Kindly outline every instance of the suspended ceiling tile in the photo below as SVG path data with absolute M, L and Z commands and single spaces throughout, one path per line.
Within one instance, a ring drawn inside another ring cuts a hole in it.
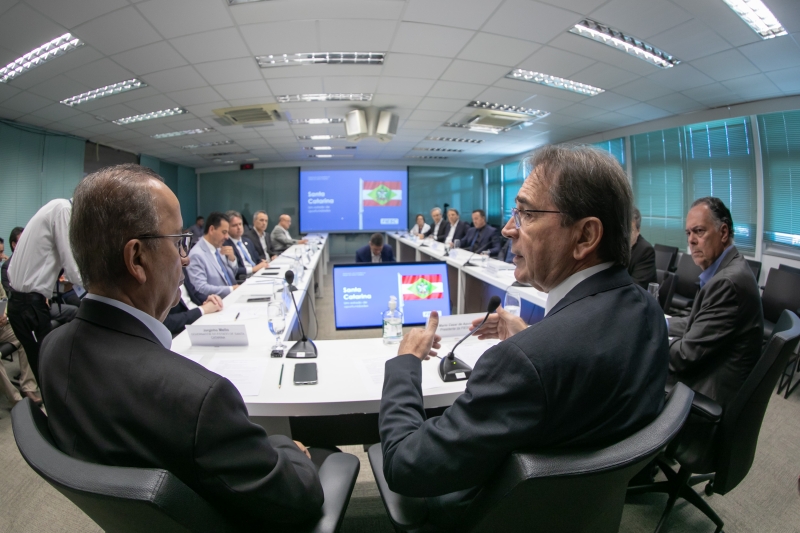
M 792 68 L 774 71 L 767 73 L 767 75 L 774 84 L 787 94 L 800 94 L 800 67 L 794 67 Z
M 318 24 L 320 47 L 314 50 L 299 50 L 295 52 L 345 52 L 356 51 L 387 52 L 397 26 L 397 22 L 378 20 L 320 20 Z
M 391 47 L 391 51 L 444 57 L 455 57 L 473 36 L 475 32 L 467 30 L 433 25 L 408 22 L 402 22 L 398 29 Z
M 753 75 L 722 82 L 725 87 L 747 100 L 753 100 L 781 96 L 783 92 L 764 74 Z
M 616 49 L 586 38 L 581 37 L 574 34 L 564 32 L 548 43 L 548 46 L 574 53 L 602 63 L 613 65 L 617 68 L 640 75 L 645 75 L 654 72 L 659 68 Z
M 27 3 L 48 17 L 66 28 L 72 28 L 99 16 L 129 5 L 126 0 L 60 0 L 56 1 L 46 0 L 26 0 Z
M 186 60 L 181 57 L 168 42 L 163 41 L 155 43 L 121 53 L 113 56 L 112 59 L 125 68 L 138 76 L 164 70 L 176 68 L 187 64 Z
M 20 92 L 20 89 L 11 86 L 7 84 L 0 84 L 0 103 L 17 94 Z M 52 100 L 54 99 L 50 98 Z
M 17 109 L 13 109 L 1 106 L 0 104 L 0 118 L 11 120 L 15 120 L 25 115 L 25 113 Z
M 53 101 L 34 94 L 29 92 L 21 92 L 3 101 L 3 107 L 16 109 L 23 114 L 31 113 L 51 105 Z
M 277 102 L 273 96 L 257 96 L 259 97 L 254 97 L 231 99 L 228 100 L 228 104 L 232 107 L 256 105 L 273 104 Z
M 691 17 L 688 13 L 667 0 L 649 0 L 645 2 L 638 0 L 612 0 L 592 13 L 592 17 L 599 22 L 607 24 L 623 32 L 640 39 L 648 39 L 664 31 L 688 21 Z
M 758 42 L 740 47 L 739 50 L 757 66 L 762 72 L 766 72 L 783 69 L 791 67 L 800 66 L 800 48 L 791 36 L 784 36 Z
M 396 20 L 405 6 L 405 2 L 401 0 L 338 0 L 334 2 L 327 0 L 308 0 L 301 2 L 257 2 L 242 4 L 230 7 L 230 13 L 237 22 L 243 25 L 255 23 L 282 21 L 290 21 L 308 18 L 309 14 L 313 13 L 315 19 L 381 19 Z
M 253 55 L 286 54 L 321 51 L 317 33 L 317 23 L 312 20 L 297 20 L 275 23 L 248 24 L 240 26 L 240 30 L 249 49 Z
M 154 88 L 149 86 L 131 91 L 93 100 L 75 106 L 85 112 L 93 113 L 94 111 L 114 104 L 123 103 L 159 94 L 161 93 Z
M 68 29 L 53 22 L 24 3 L 18 3 L 2 15 L 2 31 L 0 31 L 0 46 L 14 53 L 18 57 L 45 43 L 66 33 Z
M 737 99 L 737 95 L 728 89 L 720 83 L 712 83 L 710 84 L 693 88 L 682 91 L 685 96 L 711 107 L 715 107 L 732 102 Z
M 410 54 L 392 53 L 387 54 L 381 73 L 381 76 L 411 78 L 421 78 L 435 80 L 439 78 L 445 71 L 451 63 L 451 59 L 447 58 Z
M 609 0 L 539 0 L 540 2 L 549 4 L 581 14 L 588 14 Z
M 598 107 L 608 110 L 616 111 L 639 103 L 636 100 L 608 91 L 588 99 L 584 102 L 586 105 Z
M 32 113 L 32 116 L 36 116 L 41 118 L 45 118 L 52 122 L 74 117 L 80 115 L 82 112 L 59 103 L 55 103 L 42 108 Z
M 518 64 L 540 48 L 540 45 L 526 41 L 503 36 L 480 32 L 474 37 L 458 56 L 461 59 L 508 66 L 510 67 Z
M 714 80 L 687 63 L 682 63 L 672 68 L 663 70 L 647 77 L 658 84 L 662 84 L 677 91 L 684 91 L 688 89 L 705 85 L 712 82 Z
M 460 82 L 438 81 L 427 95 L 429 96 L 445 98 L 461 98 L 469 101 L 476 98 L 482 92 L 486 89 L 486 85 L 472 84 Z
M 674 93 L 672 89 L 661 84 L 658 84 L 647 78 L 640 78 L 614 88 L 614 92 L 637 100 L 644 101 Z
M 583 56 L 548 46 L 543 47 L 523 62 L 519 63 L 518 67 L 524 69 L 547 74 L 554 76 L 569 78 L 572 75 L 592 65 L 596 61 Z
M 259 98 L 272 96 L 267 85 L 263 80 L 253 81 L 225 84 L 214 85 L 216 90 L 221 96 L 227 100 L 247 98 Z
M 162 71 L 156 72 L 142 76 L 143 81 L 163 92 L 169 92 L 206 86 L 207 82 L 202 78 L 192 66 L 185 66 Z
M 416 96 L 425 96 L 431 89 L 435 83 L 433 80 L 409 78 L 399 78 L 383 76 L 381 77 L 377 87 L 377 92 L 387 95 L 392 94 Z
M 426 97 L 421 101 L 417 107 L 418 109 L 433 110 L 439 110 L 453 112 L 457 111 L 466 106 L 468 102 L 463 99 L 437 98 L 432 97 Z
M 200 88 L 190 89 L 168 93 L 168 96 L 180 106 L 186 106 L 212 102 L 220 100 L 220 94 L 210 87 L 202 87 Z M 257 82 L 248 82 L 244 84 L 231 84 L 234 85 L 244 85 Z M 225 85 L 218 85 L 216 90 L 218 90 Z
M 53 101 L 59 101 L 95 88 L 66 77 L 67 76 L 60 75 L 52 78 L 28 90 L 30 92 L 46 98 Z M 0 84 L 0 87 L 5 87 L 7 84 Z
M 611 112 L 595 117 L 598 122 L 611 126 L 615 128 L 627 126 L 633 124 L 638 123 L 640 119 L 619 113 L 615 112 Z M 603 129 L 609 129 L 607 127 Z
M 178 107 L 177 103 L 165 95 L 155 95 L 152 96 L 128 102 L 125 105 L 134 109 L 139 113 L 146 113 Z
M 708 2 L 693 0 L 670 0 L 674 3 L 714 30 L 719 35 L 734 46 L 739 46 L 761 40 L 759 36 L 753 31 L 723 2 Z
M 662 118 L 669 115 L 670 113 L 664 110 L 649 104 L 643 103 L 637 103 L 635 105 L 621 109 L 619 113 L 635 117 L 644 120 L 654 120 L 658 118 Z
M 730 44 L 719 36 L 703 23 L 697 20 L 691 20 L 649 39 L 651 43 L 677 58 L 683 61 L 689 61 L 732 48 Z
M 136 6 L 150 22 L 164 37 L 169 39 L 180 36 L 195 33 L 208 31 L 233 26 L 232 21 L 225 6 L 226 2 L 215 0 L 153 0 L 140 3 Z
M 104 54 L 110 55 L 139 47 L 161 40 L 160 36 L 150 24 L 131 6 L 94 19 L 75 28 L 73 33 L 89 44 L 95 47 Z
M 691 65 L 718 82 L 754 74 L 761 72 L 750 61 L 737 50 L 728 50 L 716 54 L 692 61 Z
M 133 108 L 125 104 L 110 104 L 94 111 L 90 115 L 101 117 L 107 121 L 111 121 L 140 114 Z
M 673 93 L 668 95 L 655 98 L 647 102 L 675 114 L 680 114 L 700 110 L 705 108 L 704 105 L 680 93 Z
M 250 53 L 236 28 L 226 28 L 219 30 L 211 31 L 172 39 L 170 42 L 179 53 L 191 63 L 202 63 L 212 61 L 248 57 Z
M 495 87 L 489 87 L 478 95 L 475 99 L 480 101 L 505 105 L 520 105 L 531 99 L 532 93 L 518 90 L 513 90 Z M 541 106 L 530 103 L 526 103 L 525 107 L 536 107 L 541 108 Z M 569 105 L 567 101 L 562 107 Z
M 423 98 L 419 96 L 388 94 L 382 94 L 378 93 L 373 97 L 372 104 L 377 107 L 382 107 L 395 106 L 403 108 L 415 108 Z
M 195 66 L 197 70 L 207 81 L 210 85 L 257 80 L 263 80 L 258 67 L 252 58 L 244 58 L 219 61 L 197 64 Z
M 403 21 L 408 21 L 457 27 L 475 30 L 479 29 L 500 4 L 503 0 L 410 0 L 407 4 L 403 17 Z
M 607 110 L 578 103 L 563 108 L 558 111 L 559 114 L 578 118 L 587 119 L 599 116 L 599 115 L 607 113 Z
M 483 27 L 482 31 L 519 38 L 540 43 L 546 43 L 562 32 L 566 31 L 582 19 L 581 15 L 549 5 L 529 0 L 506 0 Z
M 53 122 L 51 119 L 47 118 L 40 117 L 33 114 L 27 114 L 29 115 L 24 115 L 19 118 L 19 122 L 24 124 L 42 127 L 46 127 Z
M 88 127 L 96 125 L 100 123 L 94 116 L 84 113 L 79 115 L 62 120 L 55 123 L 67 128 L 72 128 L 72 129 Z
M 129 71 L 121 67 L 109 58 L 105 58 L 64 73 L 67 77 L 91 87 L 93 89 L 127 80 L 132 78 L 133 74 Z
M 273 95 L 301 94 L 313 94 L 324 93 L 323 78 L 315 77 L 313 78 L 297 78 L 275 79 L 270 79 L 267 83 Z
M 442 76 L 443 80 L 467 82 L 470 83 L 479 83 L 489 85 L 493 84 L 504 77 L 509 71 L 508 67 L 470 61 L 458 60 L 454 60 L 448 69 Z
M 378 85 L 379 77 L 375 76 L 366 77 L 342 76 L 323 77 L 323 85 L 325 93 L 375 93 Z
M 616 87 L 632 81 L 638 78 L 636 74 L 620 69 L 606 63 L 599 63 L 599 62 L 571 76 L 570 79 L 583 83 L 602 88 L 607 91 Z

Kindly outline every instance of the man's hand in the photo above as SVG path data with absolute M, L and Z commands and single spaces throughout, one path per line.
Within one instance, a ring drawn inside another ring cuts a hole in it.
M 223 308 L 223 304 L 221 298 L 217 295 L 210 295 L 201 307 L 203 308 L 204 314 L 208 314 L 218 312 Z
M 306 239 L 302 239 L 297 241 L 297 244 L 307 244 L 308 242 L 308 240 Z
M 426 328 L 415 328 L 405 335 L 399 346 L 398 355 L 412 354 L 422 360 L 427 360 L 432 356 L 436 356 L 437 352 L 433 350 L 441 347 L 440 343 L 441 337 L 436 332 L 439 320 L 438 312 L 432 311 Z
M 225 256 L 231 261 L 236 261 L 236 257 L 232 246 L 222 246 L 220 249 L 220 253 Z
M 234 290 L 238 289 L 240 285 L 238 284 L 231 286 L 231 289 Z
M 269 263 L 265 261 L 261 261 L 252 268 L 252 272 L 255 273 L 264 268 L 270 265 L 269 264 Z
M 272 261 L 273 259 L 273 261 L 279 257 L 277 254 L 275 256 L 274 254 L 271 258 Z
M 300 442 L 301 441 L 293 441 L 304 454 L 310 459 L 311 459 L 310 453 L 307 447 Z
M 485 324 L 479 331 L 474 333 L 480 340 L 489 339 L 497 339 L 504 340 L 518 333 L 527 328 L 527 324 L 520 318 L 508 312 L 501 306 L 497 308 L 496 313 L 490 314 Z M 472 323 L 472 328 L 476 328 L 483 318 L 476 318 Z
M 7 325 L 8 323 L 8 318 L 6 315 L 2 315 L 1 317 L 0 315 L 0 327 L 3 327 Z

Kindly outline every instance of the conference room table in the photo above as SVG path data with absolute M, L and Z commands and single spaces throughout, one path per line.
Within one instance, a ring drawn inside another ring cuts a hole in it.
M 214 326 L 245 325 L 248 341 L 247 346 L 193 346 L 187 330 L 175 337 L 171 346 L 174 351 L 230 379 L 242 394 L 251 419 L 265 428 L 269 434 L 283 434 L 313 445 L 371 444 L 378 441 L 377 424 L 385 361 L 397 355 L 398 345 L 384 345 L 380 329 L 375 329 L 375 338 L 315 341 L 319 356 L 313 359 L 273 358 L 270 353 L 275 340 L 268 327 L 268 302 L 247 303 L 248 298 L 270 294 L 273 282 L 282 280 L 298 253 L 304 257 L 305 275 L 293 283 L 297 289 L 294 293 L 305 330 L 315 325 L 315 282 L 319 291 L 328 259 L 328 239 L 326 234 L 310 236 L 321 245 L 315 253 L 309 254 L 309 245 L 294 245 L 270 263 L 270 267 L 252 276 L 223 299 L 224 311 L 202 316 L 193 326 Z M 430 414 L 438 414 L 464 392 L 466 382 L 443 383 L 438 375 L 439 358 L 422 362 L 424 405 Z M 282 340 L 288 349 L 301 335 L 294 306 L 281 281 L 279 296 L 288 310 Z M 457 355 L 473 365 L 483 352 L 498 341 L 470 339 L 460 346 Z M 313 385 L 294 385 L 294 365 L 313 361 L 318 367 L 318 383 Z M 444 338 L 440 353 L 446 354 L 458 338 Z

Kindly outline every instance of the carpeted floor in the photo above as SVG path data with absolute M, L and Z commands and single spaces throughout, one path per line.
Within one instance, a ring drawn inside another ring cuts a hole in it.
M 797 484 L 800 473 L 800 391 L 787 399 L 773 395 L 761 431 L 755 462 L 747 477 L 736 489 L 724 496 L 715 495 L 707 499 L 725 522 L 725 532 L 800 533 L 800 497 Z M 15 445 L 11 427 L 8 400 L 3 395 L 0 402 L 0 533 L 19 532 L 23 533 L 100 532 L 100 528 L 72 504 L 38 477 L 21 458 Z M 360 445 L 342 448 L 361 459 L 361 469 L 342 528 L 342 533 L 388 533 L 393 531 L 381 502 L 366 455 Z M 624 533 L 650 532 L 654 529 L 666 500 L 662 494 L 630 497 L 624 511 L 620 531 Z M 316 300 L 316 315 L 319 321 L 317 339 L 340 339 L 378 336 L 381 330 L 349 331 L 336 332 L 333 323 L 331 278 L 329 274 L 325 281 L 324 298 Z M 701 513 L 684 502 L 678 502 L 664 532 L 710 533 L 714 531 L 713 524 Z M 11 376 L 17 366 L 6 364 Z

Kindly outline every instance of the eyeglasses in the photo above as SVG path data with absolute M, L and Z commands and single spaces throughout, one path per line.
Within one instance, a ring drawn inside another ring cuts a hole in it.
M 185 233 L 183 234 L 161 235 L 141 235 L 135 238 L 143 239 L 172 238 L 177 239 L 174 243 L 179 252 L 180 257 L 187 257 L 189 252 L 190 245 L 193 234 L 191 233 Z
M 535 213 L 555 213 L 560 214 L 563 212 L 552 210 L 545 210 L 523 209 L 519 209 L 515 207 L 511 211 L 512 217 L 515 223 L 516 229 L 520 230 L 522 219 L 522 214 Z M 526 217 L 526 221 L 530 221 L 530 217 Z

